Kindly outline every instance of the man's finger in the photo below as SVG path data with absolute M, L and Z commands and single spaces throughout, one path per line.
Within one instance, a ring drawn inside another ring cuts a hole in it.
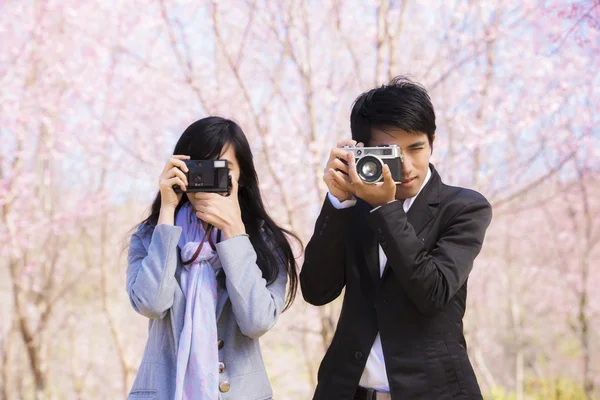
M 349 153 L 348 156 L 348 170 L 351 182 L 356 185 L 357 184 L 361 184 L 362 182 L 357 172 L 355 159 L 353 153 Z
M 341 171 L 342 172 L 346 174 L 348 173 L 348 165 L 343 162 L 339 159 L 335 159 L 331 161 L 330 166 L 332 169 Z
M 391 172 L 388 165 L 384 164 L 382 172 L 383 180 L 384 185 L 388 187 L 388 188 L 395 187 L 395 183 L 391 174 Z
M 343 159 L 345 160 L 349 152 L 346 150 L 339 148 L 333 148 L 330 153 L 330 155 L 329 162 L 330 162 L 336 159 Z
M 345 146 L 356 146 L 357 141 L 350 139 L 344 139 L 346 140 L 338 141 L 336 147 L 341 148 Z
M 341 172 L 336 171 L 331 169 L 330 172 L 331 175 L 334 180 L 335 184 L 341 189 L 345 191 L 352 192 L 353 192 L 353 189 L 351 183 L 346 180 Z

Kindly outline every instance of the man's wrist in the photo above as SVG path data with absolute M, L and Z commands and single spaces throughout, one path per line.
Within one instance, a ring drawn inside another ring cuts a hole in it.
M 392 200 L 379 201 L 371 203 L 370 204 L 372 207 L 377 208 L 381 207 L 385 205 L 393 202 L 397 200 L 395 199 L 390 199 Z
M 352 195 L 351 198 L 346 200 L 342 202 L 336 197 L 329 192 L 328 192 L 327 196 L 330 202 L 333 206 L 334 208 L 339 209 L 343 209 L 348 208 L 354 206 L 356 202 L 356 198 Z

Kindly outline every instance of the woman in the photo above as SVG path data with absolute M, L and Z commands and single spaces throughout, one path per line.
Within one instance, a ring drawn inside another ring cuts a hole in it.
M 273 398 L 257 339 L 274 326 L 280 313 L 292 304 L 297 288 L 297 267 L 292 250 L 285 236 L 286 231 L 275 224 L 264 209 L 250 147 L 240 127 L 232 121 L 217 117 L 210 117 L 195 122 L 185 130 L 175 147 L 174 152 L 159 178 L 160 191 L 152 206 L 151 213 L 132 236 L 129 251 L 127 275 L 127 289 L 134 310 L 150 319 L 148 340 L 139 370 L 128 399 L 236 399 L 253 400 Z M 213 193 L 187 193 L 186 159 L 201 160 L 223 159 L 228 161 L 232 186 L 229 196 Z M 286 298 L 286 282 L 290 283 Z M 181 188 L 177 193 L 174 186 Z

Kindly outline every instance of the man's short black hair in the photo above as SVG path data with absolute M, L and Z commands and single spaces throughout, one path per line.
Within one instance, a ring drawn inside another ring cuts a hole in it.
M 431 147 L 436 128 L 435 121 L 435 112 L 429 96 L 425 88 L 421 85 L 403 76 L 397 76 L 387 84 L 364 93 L 357 98 L 353 106 L 351 114 L 351 130 L 353 140 L 367 144 L 371 136 L 371 129 L 399 128 L 410 133 L 415 133 L 419 132 L 427 134 L 429 142 Z

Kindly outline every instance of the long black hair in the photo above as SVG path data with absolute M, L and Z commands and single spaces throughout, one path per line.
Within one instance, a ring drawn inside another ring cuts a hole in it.
M 300 243 L 299 238 L 291 232 L 278 226 L 270 217 L 265 209 L 260 192 L 258 179 L 253 160 L 253 156 L 247 139 L 241 128 L 233 121 L 219 117 L 211 116 L 192 123 L 183 133 L 179 139 L 173 151 L 173 155 L 187 155 L 196 160 L 216 159 L 221 155 L 225 147 L 231 146 L 235 153 L 240 170 L 240 176 L 238 184 L 238 196 L 243 222 L 257 255 L 257 264 L 261 270 L 263 278 L 270 284 L 277 278 L 280 263 L 285 262 L 288 277 L 289 289 L 287 293 L 284 310 L 290 307 L 296 295 L 298 286 L 297 265 L 292 249 L 285 235 L 289 235 Z M 158 221 L 161 204 L 160 192 L 159 191 L 151 207 L 151 214 L 141 224 L 155 226 Z M 176 213 L 188 200 L 187 196 L 183 195 L 176 209 Z

